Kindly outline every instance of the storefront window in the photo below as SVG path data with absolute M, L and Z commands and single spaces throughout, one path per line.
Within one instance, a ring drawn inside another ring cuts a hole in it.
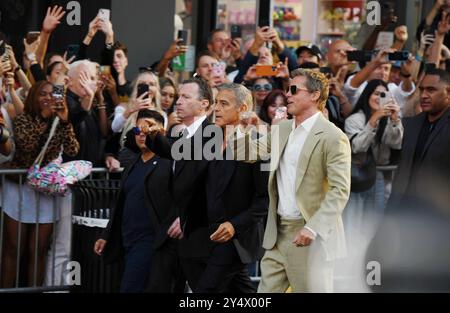
M 257 0 L 218 0 L 217 9 L 216 28 L 223 29 L 231 32 L 231 25 L 239 25 L 242 30 L 242 37 L 244 42 L 254 37 L 256 22 Z
M 339 38 L 343 38 L 347 40 L 351 43 L 354 43 L 364 15 L 365 0 L 320 0 L 318 10 L 319 8 L 318 29 L 318 41 L 322 49 L 326 51 L 330 43 L 334 40 Z
M 281 38 L 289 48 L 290 47 L 296 48 L 295 47 L 299 46 L 301 37 L 300 32 L 301 23 L 301 19 L 303 12 L 303 8 L 302 1 L 296 0 L 277 0 L 274 2 L 273 13 L 273 24 L 275 28 L 279 33 Z

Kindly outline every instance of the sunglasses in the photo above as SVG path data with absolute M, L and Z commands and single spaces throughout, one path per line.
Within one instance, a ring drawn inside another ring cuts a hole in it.
M 292 95 L 296 95 L 297 93 L 298 92 L 302 90 L 309 92 L 309 90 L 308 89 L 303 87 L 299 87 L 295 85 L 291 85 L 291 87 L 290 85 L 286 91 L 287 94 L 290 91 Z
M 137 136 L 141 134 L 142 130 L 138 127 L 133 127 L 132 130 L 133 134 Z
M 273 87 L 272 86 L 271 84 L 255 84 L 253 87 L 254 91 L 263 91 L 261 90 L 267 91 L 271 91 Z

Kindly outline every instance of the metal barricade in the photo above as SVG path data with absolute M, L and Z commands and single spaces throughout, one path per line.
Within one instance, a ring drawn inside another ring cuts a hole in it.
M 71 289 L 64 277 L 56 277 L 55 268 L 61 268 L 64 272 L 66 264 L 58 264 L 56 253 L 56 246 L 58 226 L 57 216 L 63 214 L 59 211 L 67 210 L 65 215 L 69 215 L 71 225 L 72 201 L 70 201 L 71 195 L 67 197 L 50 197 L 43 195 L 28 188 L 25 184 L 27 169 L 0 169 L 1 196 L 0 223 L 0 292 L 48 292 L 67 291 Z M 110 175 L 105 168 L 94 168 L 88 179 L 102 179 L 109 182 Z M 40 244 L 39 230 L 51 224 L 52 229 L 45 246 Z M 51 223 L 39 223 L 42 212 L 41 202 L 47 205 L 47 211 L 51 211 Z M 30 212 L 30 208 L 35 210 L 33 213 L 36 218 L 32 221 L 22 219 Z M 17 210 L 6 214 L 8 203 Z M 65 258 L 68 262 L 73 261 L 69 256 Z M 112 203 L 100 203 L 111 207 Z M 44 246 L 50 249 L 42 251 Z M 32 204 L 30 199 L 36 200 Z M 67 241 L 70 245 L 70 236 Z M 44 270 L 47 265 L 47 271 Z M 34 251 L 33 255 L 29 254 Z M 22 221 L 26 223 L 17 222 Z
M 123 261 L 119 260 L 111 264 L 105 264 L 101 258 L 94 254 L 93 250 L 94 244 L 106 227 L 111 214 L 111 210 L 115 203 L 120 189 L 120 180 L 101 180 L 91 179 L 79 182 L 72 186 L 73 202 L 73 217 L 72 254 L 72 260 L 78 262 L 81 268 L 81 284 L 73 289 L 77 292 L 119 292 L 120 284 L 123 268 Z

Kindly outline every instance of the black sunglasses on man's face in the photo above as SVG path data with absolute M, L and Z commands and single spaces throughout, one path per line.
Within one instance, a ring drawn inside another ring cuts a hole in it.
M 292 95 L 296 95 L 298 91 L 304 90 L 305 91 L 309 92 L 307 88 L 301 87 L 296 86 L 298 85 L 290 85 L 286 91 L 286 93 L 290 93 L 288 92 L 290 91 Z

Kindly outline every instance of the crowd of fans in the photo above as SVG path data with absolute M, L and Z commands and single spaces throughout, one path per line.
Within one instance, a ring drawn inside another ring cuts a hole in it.
M 7 34 L 0 39 L 5 48 L 0 57 L 0 97 L 1 105 L 0 128 L 0 161 L 3 169 L 26 169 L 30 167 L 47 139 L 52 121 L 57 115 L 61 122 L 45 156 L 43 166 L 54 159 L 91 161 L 95 167 L 106 167 L 111 173 L 125 167 L 126 176 L 133 177 L 133 183 L 125 180 L 124 192 L 122 225 L 116 225 L 112 217 L 107 233 L 94 247 L 99 255 L 108 245 L 109 238 L 118 236 L 123 241 L 128 263 L 122 287 L 122 291 L 143 291 L 148 284 L 136 283 L 135 276 L 149 275 L 151 267 L 132 263 L 140 258 L 149 263 L 151 259 L 173 275 L 179 270 L 176 264 L 165 264 L 169 257 L 154 256 L 154 252 L 162 242 L 154 244 L 152 235 L 145 228 L 149 215 L 131 213 L 131 209 L 149 201 L 163 216 L 158 217 L 161 225 L 169 220 L 169 240 L 184 240 L 179 217 L 168 213 L 171 209 L 168 197 L 189 197 L 170 186 L 172 163 L 164 158 L 164 150 L 147 143 L 143 130 L 148 119 L 166 133 L 183 130 L 179 127 L 188 120 L 189 110 L 184 104 L 192 95 L 188 87 L 197 84 L 199 100 L 198 110 L 204 113 L 210 122 L 224 128 L 228 100 L 227 90 L 236 96 L 234 101 L 245 104 L 245 108 L 236 113 L 233 121 L 265 126 L 269 133 L 271 126 L 293 117 L 287 111 L 290 73 L 299 68 L 326 74 L 330 88 L 322 114 L 348 136 L 353 155 L 369 152 L 377 166 L 395 165 L 402 147 L 404 132 L 402 119 L 420 114 L 420 86 L 426 73 L 431 67 L 450 71 L 448 41 L 450 26 L 450 1 L 438 1 L 417 31 L 417 49 L 400 61 L 389 60 L 389 54 L 402 50 L 410 34 L 404 25 L 395 29 L 394 47 L 373 52 L 370 60 L 350 60 L 349 52 L 357 49 L 344 39 L 333 41 L 325 55 L 315 44 L 304 45 L 293 51 L 285 45 L 273 27 L 258 27 L 252 40 L 246 43 L 240 38 L 231 38 L 227 31 L 217 29 L 210 33 L 207 47 L 197 54 L 194 76 L 207 84 L 187 82 L 179 84 L 171 68 L 172 59 L 188 50 L 177 38 L 153 67 L 142 65 L 136 77 L 127 77 L 128 55 L 125 37 L 117 41 L 111 21 L 94 17 L 76 55 L 72 56 L 47 51 L 47 45 L 64 14 L 62 7 L 49 8 L 39 36 L 33 43 L 24 39 L 24 53 L 20 56 L 15 53 L 16 47 L 7 45 Z M 3 185 L 4 203 L 4 234 L 1 288 L 14 286 L 17 250 L 25 249 L 38 260 L 38 285 L 43 284 L 46 258 L 53 229 L 52 218 L 60 219 L 51 214 L 51 198 L 43 196 L 36 200 L 33 192 L 23 191 L 14 177 L 7 177 Z M 363 234 L 370 240 L 383 213 L 392 183 L 392 173 L 378 172 L 375 181 L 362 191 L 353 188 L 343 216 L 349 243 Z M 194 291 L 211 291 L 211 283 L 203 274 L 196 280 L 185 273 L 174 278 L 170 286 L 161 279 L 149 287 L 151 291 L 183 291 L 186 279 Z M 151 179 L 152 187 L 147 186 L 145 192 L 135 185 L 151 184 L 145 181 L 146 168 L 135 160 L 142 153 L 144 162 L 152 158 L 168 170 Z M 101 63 L 89 61 L 90 43 L 101 32 L 105 38 Z M 229 236 L 246 236 L 239 224 L 248 225 L 248 220 L 263 224 L 264 214 L 255 210 L 252 217 L 233 222 L 236 233 Z M 244 192 L 264 194 L 259 183 L 249 181 Z M 30 285 L 34 274 L 34 258 L 29 258 L 28 279 Z M 213 202 L 208 194 L 221 186 L 205 186 L 203 197 Z M 17 237 L 17 227 L 25 227 L 20 243 Z M 18 207 L 19 192 L 23 192 L 21 213 Z M 35 202 L 40 200 L 40 212 L 36 217 Z M 369 50 L 373 50 L 370 36 L 365 46 Z M 234 270 L 245 276 L 244 268 L 240 267 Z M 204 94 L 207 87 L 212 91 L 212 95 Z M 273 74 L 260 73 L 269 68 Z M 258 178 L 267 183 L 267 178 L 262 175 Z M 240 291 L 252 291 L 248 285 Z M 244 166 L 241 171 L 253 171 Z M 245 262 L 255 261 L 250 256 Z M 39 239 L 35 246 L 36 231 Z

